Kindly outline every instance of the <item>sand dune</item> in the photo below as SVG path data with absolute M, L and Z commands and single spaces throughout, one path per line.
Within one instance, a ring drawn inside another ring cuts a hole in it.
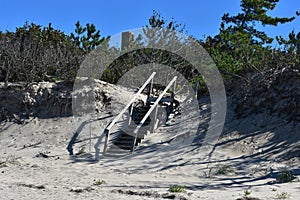
M 100 155 L 100 159 L 95 161 L 95 151 L 94 147 L 106 126 L 126 101 L 132 92 L 123 88 L 100 82 L 96 82 L 93 88 L 101 94 L 93 106 L 98 109 L 98 113 L 80 116 L 65 115 L 60 117 L 55 111 L 52 116 L 47 117 L 50 111 L 38 110 L 42 114 L 38 116 L 30 115 L 34 108 L 22 106 L 18 108 L 28 116 L 24 119 L 13 115 L 7 120 L 1 121 L 0 146 L 0 199 L 234 199 L 250 197 L 255 197 L 261 199 L 274 199 L 286 196 L 292 199 L 299 199 L 300 185 L 299 181 L 300 125 L 294 121 L 285 121 L 276 116 L 268 116 L 264 113 L 254 113 L 242 118 L 236 117 L 232 101 L 229 96 L 226 121 L 223 132 L 212 152 L 204 152 L 203 143 L 210 117 L 210 107 L 209 98 L 205 97 L 199 100 L 200 108 L 200 115 L 194 114 L 185 115 L 175 117 L 173 122 L 167 126 L 163 125 L 158 128 L 155 133 L 149 134 L 133 154 L 118 158 L 106 158 Z M 283 169 L 292 171 L 296 179 L 287 183 L 281 183 L 279 177 Z M 81 130 L 77 140 L 81 141 L 74 145 L 74 155 L 70 156 L 66 148 L 76 131 Z M 184 192 L 174 193 L 169 190 L 172 185 L 184 186 Z M 55 91 L 51 98 L 58 98 L 60 89 L 48 90 Z M 116 103 L 105 104 L 104 97 L 113 99 Z M 58 109 L 59 105 L 55 105 L 46 109 Z M 37 85 L 37 89 L 50 87 Z M 63 105 L 67 104 L 68 100 L 64 100 Z M 196 127 L 197 133 L 193 131 Z

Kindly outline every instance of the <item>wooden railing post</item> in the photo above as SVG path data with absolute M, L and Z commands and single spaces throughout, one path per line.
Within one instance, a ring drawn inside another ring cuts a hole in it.
M 148 94 L 147 94 L 149 99 L 149 97 L 151 97 L 153 86 L 153 79 L 152 79 L 150 84 L 149 85 L 148 90 Z
M 154 121 L 153 126 L 152 133 L 154 133 L 154 131 L 157 127 L 156 126 L 157 121 L 156 123 L 157 119 L 158 109 L 158 105 L 157 105 L 155 110 L 154 117 Z
M 109 130 L 107 129 L 105 129 L 103 134 L 105 134 L 105 141 L 104 145 L 103 154 L 105 154 L 107 149 L 109 137 Z
M 172 86 L 172 94 L 171 95 L 173 101 L 174 99 L 176 87 L 176 80 L 175 80 Z
M 133 104 L 131 104 L 130 109 L 128 123 L 128 127 L 131 123 L 131 121 L 133 110 Z

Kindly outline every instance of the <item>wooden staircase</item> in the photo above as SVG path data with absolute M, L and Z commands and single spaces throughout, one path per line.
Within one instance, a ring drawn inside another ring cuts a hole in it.
M 134 152 L 135 148 L 139 145 L 149 132 L 153 132 L 157 128 L 158 122 L 157 116 L 159 104 L 162 104 L 167 102 L 171 105 L 169 106 L 172 110 L 175 99 L 175 86 L 177 77 L 175 76 L 169 83 L 158 97 L 152 95 L 153 85 L 153 79 L 156 73 L 157 72 L 153 72 L 151 76 L 147 79 L 143 85 L 130 101 L 123 109 L 105 129 L 103 133 L 105 136 L 105 140 L 102 155 L 106 157 L 121 157 L 127 155 L 129 155 Z M 136 111 L 134 110 L 133 106 L 137 99 L 139 95 L 143 92 L 145 88 L 148 89 L 147 95 L 148 94 L 146 102 L 142 103 L 145 104 Z M 128 112 L 127 117 L 127 122 L 125 119 L 125 123 L 114 132 L 111 131 L 113 126 L 115 126 L 117 122 L 120 122 L 120 119 Z M 99 142 L 95 147 L 95 151 L 97 155 L 100 152 L 99 147 Z M 172 92 L 170 97 L 164 97 L 171 88 Z M 169 118 L 170 114 L 166 117 Z
M 106 156 L 115 157 L 126 155 L 131 153 L 133 144 L 134 143 L 134 146 L 138 146 L 145 137 L 150 130 L 147 130 L 147 128 L 141 128 L 138 134 L 135 142 L 133 141 L 135 140 L 134 133 L 133 133 L 137 126 L 141 121 L 150 108 L 150 105 L 147 105 L 139 110 L 136 114 L 136 115 L 132 116 L 132 120 L 130 124 L 123 130 L 120 130 L 120 134 L 119 135 L 107 149 L 104 155 Z M 146 122 L 143 124 L 146 125 L 150 124 L 150 118 L 147 118 Z

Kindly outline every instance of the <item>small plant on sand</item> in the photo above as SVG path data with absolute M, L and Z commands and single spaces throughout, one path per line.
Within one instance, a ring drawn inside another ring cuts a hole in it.
M 204 176 L 207 178 L 211 178 L 212 176 L 212 172 L 213 168 L 209 168 L 207 173 L 205 170 L 204 172 Z
M 186 193 L 186 187 L 185 186 L 177 185 L 172 185 L 169 187 L 169 191 L 173 193 Z
M 233 169 L 232 166 L 228 165 L 218 165 L 216 169 L 216 173 L 214 174 L 219 175 L 226 175 L 235 171 Z
M 4 162 L 6 161 L 0 161 L 0 168 L 5 167 L 7 167 L 6 163 Z
M 278 177 L 277 176 L 277 181 L 279 181 L 283 183 L 290 182 L 296 178 L 293 173 L 292 171 L 288 170 L 282 170 L 281 172 L 280 170 Z
M 250 195 L 251 193 L 251 191 L 247 190 L 244 191 L 244 196 L 246 197 Z
M 86 152 L 85 151 L 85 147 L 81 147 L 77 153 L 76 152 L 76 156 L 84 155 Z
M 5 161 L 0 161 L 0 168 L 2 167 L 6 167 L 10 164 L 15 165 L 17 165 L 21 163 L 17 160 L 21 158 L 19 157 L 14 156 L 16 155 L 10 155 L 6 157 Z
M 251 197 L 245 196 L 241 198 L 236 199 L 239 200 L 263 200 L 255 197 Z
M 276 199 L 290 199 L 290 194 L 289 194 L 286 192 L 281 192 L 283 193 L 279 193 L 276 195 Z
M 93 185 L 99 185 L 97 186 L 102 185 L 107 183 L 103 180 L 96 180 L 98 181 L 93 180 L 95 181 Z

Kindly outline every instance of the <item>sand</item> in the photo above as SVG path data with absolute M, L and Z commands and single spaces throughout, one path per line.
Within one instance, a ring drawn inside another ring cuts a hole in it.
M 95 160 L 95 151 L 94 146 L 106 126 L 113 118 L 114 113 L 104 110 L 96 114 L 78 117 L 73 116 L 41 118 L 31 117 L 22 123 L 8 122 L 1 122 L 0 131 L 0 199 L 148 199 L 234 199 L 255 197 L 261 199 L 299 199 L 300 184 L 299 179 L 300 172 L 299 149 L 300 143 L 299 124 L 292 122 L 286 122 L 275 116 L 268 116 L 264 118 L 264 114 L 252 114 L 245 118 L 236 118 L 229 100 L 226 121 L 222 134 L 210 155 L 203 152 L 202 144 L 210 113 L 209 109 L 210 105 L 204 100 L 201 104 L 201 114 L 197 118 L 200 124 L 198 135 L 190 134 L 185 128 L 178 134 L 179 127 L 175 125 L 176 121 L 187 120 L 186 126 L 190 125 L 189 130 L 195 126 L 195 115 L 183 116 L 174 119 L 174 125 L 164 126 L 159 127 L 153 134 L 149 134 L 133 154 L 119 158 L 109 158 L 99 155 L 99 160 Z M 82 126 L 78 139 L 88 139 L 74 145 L 74 153 L 79 155 L 70 155 L 66 148 L 74 134 Z M 283 169 L 292 170 L 296 178 L 292 181 L 287 183 L 281 183 L 277 177 Z M 169 190 L 172 185 L 184 186 L 184 192 L 174 193 Z M 189 144 L 186 140 L 194 142 Z M 120 94 L 120 98 L 125 95 Z

